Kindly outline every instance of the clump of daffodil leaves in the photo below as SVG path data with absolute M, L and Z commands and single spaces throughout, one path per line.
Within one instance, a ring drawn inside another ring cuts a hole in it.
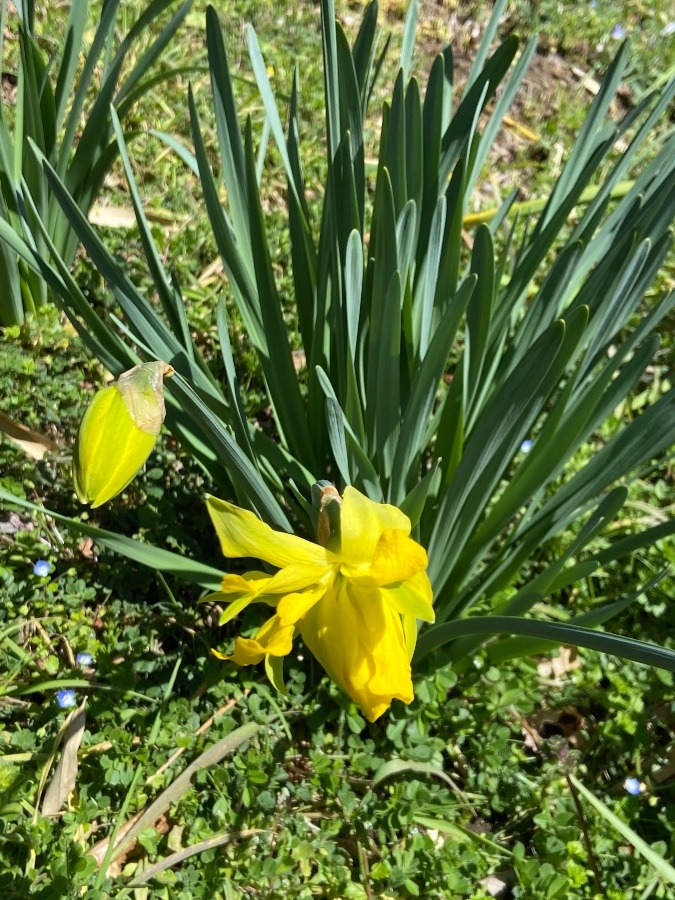
M 520 206 L 514 193 L 497 209 L 468 214 L 505 115 L 537 52 L 534 36 L 521 49 L 512 33 L 492 49 L 507 1 L 497 0 L 458 103 L 453 92 L 452 54 L 448 46 L 433 62 L 423 95 L 411 68 L 418 3 L 409 3 L 399 73 L 375 129 L 377 172 L 373 189 L 370 167 L 371 100 L 382 59 L 377 53 L 377 2 L 368 4 L 353 45 L 335 18 L 334 0 L 320 0 L 324 63 L 327 171 L 319 221 L 313 214 L 303 173 L 297 78 L 292 82 L 286 130 L 255 31 L 246 32 L 260 102 L 287 176 L 286 224 L 298 338 L 307 362 L 307 378 L 298 378 L 273 245 L 263 204 L 264 135 L 256 165 L 257 123 L 249 118 L 242 129 L 220 21 L 213 6 L 206 13 L 207 47 L 219 157 L 215 173 L 194 91 L 188 97 L 194 152 L 180 151 L 198 177 L 227 282 L 215 315 L 225 377 L 220 385 L 194 340 L 179 286 L 160 261 L 119 120 L 111 116 L 158 302 L 139 292 L 89 223 L 53 165 L 43 160 L 44 178 L 114 296 L 125 323 L 87 302 L 65 260 L 41 256 L 33 222 L 0 222 L 0 236 L 32 269 L 47 278 L 55 298 L 104 367 L 119 373 L 142 356 L 171 363 L 167 427 L 213 479 L 248 512 L 212 498 L 207 503 L 226 555 L 263 559 L 277 574 L 226 575 L 198 561 L 86 528 L 117 551 L 221 593 L 227 619 L 251 602 L 266 602 L 275 612 L 254 638 L 238 639 L 229 658 L 238 664 L 263 661 L 275 685 L 283 686 L 281 663 L 298 635 L 371 719 L 382 714 L 394 697 L 409 701 L 413 619 L 431 621 L 431 582 L 436 624 L 420 633 L 414 656 L 436 655 L 436 665 L 464 665 L 481 644 L 492 663 L 571 643 L 675 671 L 673 651 L 596 629 L 657 582 L 661 572 L 634 593 L 585 612 L 562 610 L 563 622 L 549 620 L 541 603 L 621 558 L 673 535 L 672 519 L 593 549 L 628 497 L 630 481 L 669 458 L 675 438 L 675 389 L 662 372 L 658 330 L 673 310 L 674 295 L 657 291 L 643 300 L 672 247 L 674 135 L 656 126 L 673 104 L 675 79 L 665 79 L 618 123 L 611 107 L 629 60 L 629 46 L 620 46 L 550 194 Z M 143 373 L 131 385 L 150 401 L 150 421 L 113 386 L 83 423 L 75 470 L 78 496 L 94 508 L 121 491 L 149 456 L 159 427 L 160 397 Z M 235 364 L 229 298 L 257 355 L 275 428 L 269 435 L 248 418 Z M 313 533 L 308 499 L 314 480 L 328 473 L 345 488 L 343 497 L 323 495 L 316 545 L 289 532 Z M 470 254 L 464 248 L 466 228 L 476 225 Z M 559 540 L 540 568 L 539 549 Z M 534 218 L 526 228 L 511 225 L 522 215 Z
M 317 483 L 318 543 L 272 529 L 253 513 L 210 495 L 206 505 L 226 557 L 258 558 L 279 570 L 273 575 L 258 571 L 223 576 L 221 590 L 209 598 L 228 601 L 219 623 L 224 625 L 251 603 L 265 603 L 275 610 L 253 638 L 238 637 L 231 656 L 214 650 L 214 655 L 242 666 L 263 662 L 272 684 L 283 692 L 283 658 L 291 652 L 294 638 L 299 635 L 328 674 L 359 705 L 370 722 L 384 714 L 395 697 L 408 704 L 414 699 L 410 663 L 417 637 L 417 619 L 433 622 L 432 589 L 427 573 L 427 551 L 410 537 L 411 522 L 396 506 L 372 501 L 353 487 L 346 487 L 343 498 L 328 482 Z M 78 498 L 96 507 L 123 490 L 148 458 L 163 418 L 162 377 L 171 371 L 164 363 L 154 363 L 133 369 L 96 395 L 82 419 L 75 453 L 74 478 Z M 150 434 L 146 426 L 148 408 L 154 411 Z

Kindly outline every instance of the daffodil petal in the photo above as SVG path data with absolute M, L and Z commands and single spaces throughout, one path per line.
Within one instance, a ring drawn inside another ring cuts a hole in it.
M 276 690 L 283 694 L 288 694 L 288 690 L 285 683 L 283 672 L 283 666 L 284 658 L 270 655 L 265 655 L 265 671 L 270 682 Z
M 276 613 L 280 620 L 284 625 L 296 623 L 306 614 L 308 610 L 324 596 L 329 588 L 329 583 L 324 583 L 312 589 L 286 595 L 279 602 L 276 608 Z
M 272 577 L 265 589 L 266 593 L 283 594 L 306 590 L 317 584 L 325 583 L 333 576 L 334 568 L 324 563 L 320 565 L 290 565 L 283 568 Z
M 255 571 L 251 571 L 243 575 L 235 574 L 228 574 L 224 575 L 221 583 L 221 589 L 223 593 L 249 593 L 253 595 L 260 592 L 272 578 L 269 574 Z
M 207 508 L 219 538 L 223 554 L 228 557 L 249 557 L 261 559 L 279 568 L 292 565 L 321 567 L 327 564 L 327 556 L 325 548 L 294 535 L 275 531 L 251 512 L 209 495 L 207 499 Z
M 371 500 L 349 485 L 344 492 L 340 513 L 340 533 L 341 537 L 340 556 L 346 564 L 355 564 L 371 560 L 382 533 L 391 529 L 401 530 L 408 536 L 411 526 L 408 517 L 397 508 L 391 505 L 379 503 Z
M 272 579 L 268 574 L 253 571 L 247 573 L 243 576 L 235 574 L 225 575 L 222 580 L 222 591 L 212 595 L 212 599 L 225 599 L 228 604 L 219 619 L 219 625 L 223 625 L 230 621 L 250 604 L 256 602 L 264 602 L 274 606 L 279 598 L 269 598 L 263 593 L 266 587 Z
M 309 610 L 299 624 L 304 641 L 332 679 L 338 683 L 361 708 L 368 719 L 373 722 L 386 711 L 394 697 L 408 704 L 413 698 L 410 663 L 400 616 L 380 598 L 377 589 L 362 589 L 341 579 L 327 591 L 324 597 Z
M 275 615 L 265 622 L 253 639 L 237 637 L 232 655 L 225 656 L 216 651 L 211 652 L 218 658 L 231 661 L 240 666 L 255 665 L 268 655 L 281 657 L 286 655 L 291 651 L 295 625 L 285 625 L 280 622 L 279 617 Z
M 265 649 L 265 653 L 277 656 L 284 656 L 291 652 L 292 648 L 292 641 L 295 629 L 293 624 L 282 623 L 278 615 L 275 615 L 265 622 L 256 635 L 255 640 Z
M 432 607 L 433 595 L 432 588 L 426 572 L 420 572 L 410 578 L 393 587 L 380 587 L 379 590 L 383 599 L 398 613 L 428 622 L 434 622 L 435 614 Z
M 378 585 L 388 585 L 406 580 L 427 569 L 428 560 L 425 549 L 400 529 L 388 529 L 382 533 L 375 548 L 369 570 L 370 575 Z
M 417 617 L 404 615 L 403 618 L 403 628 L 408 658 L 412 661 L 418 635 L 418 630 Z
M 333 574 L 333 570 L 325 567 L 304 566 L 288 566 L 271 576 L 257 572 L 250 572 L 243 575 L 227 575 L 223 577 L 220 598 L 226 598 L 231 601 L 221 618 L 220 625 L 230 620 L 250 603 L 254 602 L 277 606 L 281 596 L 294 595 L 299 590 L 306 590 L 308 586 L 312 589 L 317 581 L 323 588 L 317 588 L 319 595 L 325 590 L 325 585 Z
M 255 665 L 262 661 L 265 655 L 265 650 L 256 640 L 240 637 L 235 640 L 235 646 L 233 652 L 230 656 L 222 656 L 221 654 L 219 658 L 231 661 L 240 666 Z
M 250 604 L 254 601 L 255 597 L 250 594 L 244 594 L 230 601 L 219 617 L 219 625 L 222 626 L 226 624 L 234 618 Z

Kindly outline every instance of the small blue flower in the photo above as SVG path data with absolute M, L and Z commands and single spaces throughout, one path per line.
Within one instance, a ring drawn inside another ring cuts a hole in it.
M 48 561 L 40 559 L 36 561 L 33 567 L 33 574 L 39 577 L 44 577 L 48 576 L 51 570 L 51 565 Z
M 74 689 L 63 689 L 58 691 L 56 696 L 59 707 L 63 709 L 71 708 L 77 706 L 77 701 Z
M 675 21 L 669 21 L 659 33 L 663 36 L 670 36 L 675 34 Z
M 611 35 L 612 40 L 623 40 L 627 36 L 627 32 L 623 25 L 617 24 L 612 28 Z
M 522 453 L 527 453 L 531 450 L 533 445 L 533 441 L 529 439 L 525 439 L 521 444 L 520 449 Z
M 78 652 L 76 656 L 76 662 L 78 666 L 84 667 L 88 667 L 92 666 L 93 662 L 93 657 L 91 653 L 85 652 Z
M 624 788 L 626 792 L 633 796 L 639 796 L 642 790 L 642 786 L 640 780 L 634 777 L 628 777 L 624 782 Z

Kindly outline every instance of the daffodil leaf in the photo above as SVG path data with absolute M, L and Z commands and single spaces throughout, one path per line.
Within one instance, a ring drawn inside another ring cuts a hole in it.
M 187 581 L 199 584 L 208 588 L 219 588 L 222 578 L 222 572 L 212 567 L 152 545 L 110 532 L 52 511 L 15 495 L 0 487 L 0 498 L 10 504 L 48 516 L 67 525 L 75 531 L 92 537 L 108 548 L 120 554 L 164 573 L 173 573 Z

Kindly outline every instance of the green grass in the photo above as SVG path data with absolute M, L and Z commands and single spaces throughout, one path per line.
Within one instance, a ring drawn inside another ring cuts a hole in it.
M 225 667 L 208 653 L 235 632 L 217 628 L 218 611 L 198 602 L 198 593 L 91 545 L 46 519 L 0 514 L 0 897 L 130 897 L 145 871 L 180 849 L 205 843 L 200 852 L 157 873 L 146 896 L 177 899 L 245 896 L 310 898 L 433 897 L 487 898 L 489 876 L 506 882 L 506 898 L 667 898 L 674 888 L 581 798 L 582 820 L 567 775 L 572 773 L 663 857 L 675 855 L 674 701 L 672 675 L 588 652 L 491 665 L 485 652 L 477 653 L 460 677 L 451 671 L 417 675 L 415 702 L 371 726 L 305 657 L 291 659 L 288 699 L 273 697 L 257 671 Z M 7 330 L 0 338 L 0 410 L 59 441 L 62 450 L 35 463 L 4 437 L 0 444 L 0 484 L 70 515 L 77 510 L 69 478 L 69 458 L 76 427 L 91 392 L 105 376 L 52 310 L 20 330 Z M 203 495 L 209 488 L 200 469 L 175 444 L 163 437 L 141 477 L 113 504 L 86 516 L 100 525 L 221 565 L 214 536 L 204 526 Z M 195 182 L 152 139 L 132 145 L 136 171 L 149 206 L 170 213 L 175 227 L 155 229 L 162 250 L 176 269 L 189 303 L 190 322 L 206 351 L 212 346 L 214 297 L 226 288 L 220 274 L 210 283 L 203 277 L 216 255 Z M 311 3 L 272 12 L 271 4 L 235 3 L 228 10 L 227 48 L 235 60 L 243 54 L 242 20 L 254 20 L 279 93 L 289 85 L 293 54 L 304 60 L 318 39 L 316 11 Z M 247 723 L 259 723 L 260 731 L 221 763 L 199 771 L 186 789 L 106 872 L 88 852 L 115 828 L 148 806 L 200 753 Z M 538 7 L 544 46 L 595 72 L 606 60 L 605 49 L 620 6 L 565 6 L 546 2 Z M 549 160 L 559 136 L 577 128 L 584 94 L 578 91 L 560 112 L 560 96 L 526 107 L 529 121 L 540 122 L 546 159 L 532 163 L 528 141 L 506 163 L 505 180 L 527 178 L 524 188 L 533 197 L 555 177 Z M 68 714 L 56 702 L 56 689 L 74 684 L 88 721 L 78 759 L 76 790 L 53 818 L 40 815 L 45 788 L 54 778 L 54 744 Z M 632 589 L 675 561 L 675 550 L 664 542 L 558 598 L 569 611 L 585 610 Z M 639 45 L 631 88 L 638 92 L 673 61 L 661 36 L 667 5 L 648 11 L 633 3 L 625 19 Z M 672 574 L 615 623 L 617 632 L 673 645 Z M 637 530 L 673 513 L 673 468 L 647 474 L 632 486 L 624 528 Z M 137 122 L 187 136 L 185 82 L 143 102 Z M 319 192 L 323 163 L 319 114 L 320 72 L 303 70 L 303 120 L 317 147 L 310 181 Z M 135 282 L 150 289 L 135 232 L 105 231 Z M 196 4 L 173 55 L 202 63 L 203 4 Z M 252 355 L 243 344 L 237 360 L 251 413 L 262 401 Z M 415 63 L 424 72 L 441 25 L 430 17 L 421 20 L 422 50 Z M 78 273 L 93 303 L 108 303 L 101 281 L 80 259 Z M 272 162 L 264 186 L 272 222 L 283 184 Z M 516 5 L 504 27 L 524 31 L 534 24 L 531 5 Z M 404 11 L 388 3 L 384 19 L 399 37 Z M 127 203 L 124 184 L 113 178 L 107 197 L 112 204 Z M 206 74 L 192 79 L 208 124 Z M 411 765 L 385 778 L 376 777 L 393 757 Z M 633 775 L 647 786 L 639 796 L 629 796 L 622 783 Z M 50 7 L 44 27 L 57 35 L 61 7 Z M 253 93 L 242 69 L 240 102 L 247 110 Z M 74 662 L 78 652 L 92 653 L 94 665 L 83 669 Z M 50 562 L 49 577 L 32 574 L 37 558 Z M 556 546 L 545 546 L 533 568 L 555 555 Z M 286 248 L 278 246 L 278 268 L 287 270 Z

